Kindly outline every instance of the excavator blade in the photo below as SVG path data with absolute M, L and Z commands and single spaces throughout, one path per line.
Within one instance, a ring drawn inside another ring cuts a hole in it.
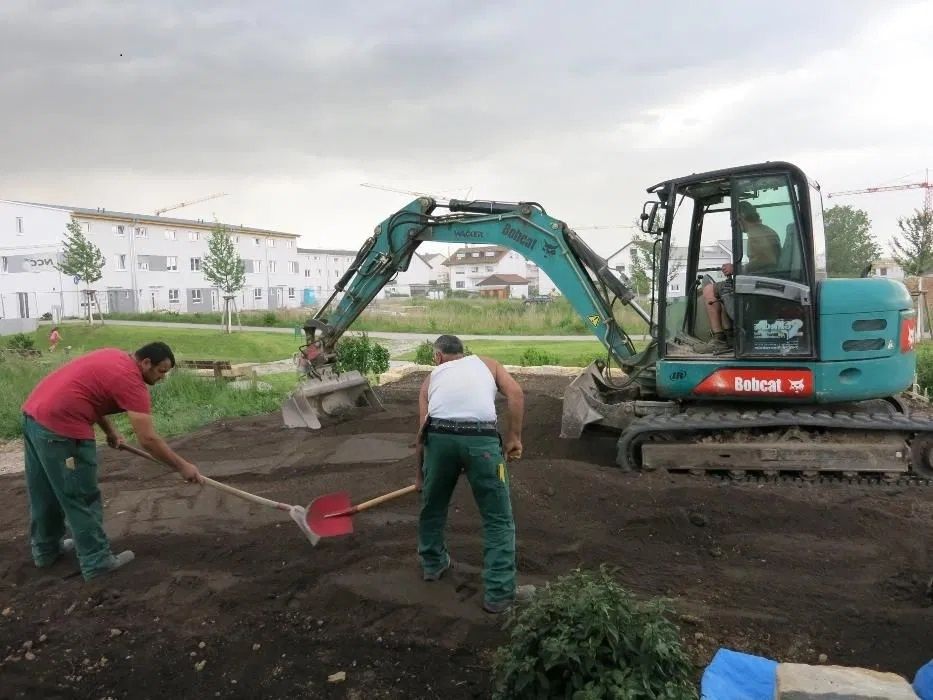
M 561 434 L 561 438 L 580 438 L 587 425 L 595 424 L 620 430 L 625 428 L 635 417 L 635 405 L 633 399 L 634 385 L 627 391 L 621 391 L 607 383 L 603 376 L 599 365 L 594 361 L 565 389 L 563 402 Z
M 316 430 L 322 427 L 321 416 L 337 417 L 344 414 L 356 407 L 369 406 L 383 410 L 382 403 L 373 391 L 369 381 L 356 370 L 339 374 L 327 370 L 318 378 L 305 378 L 285 401 L 281 407 L 284 425 L 289 428 L 304 428 Z

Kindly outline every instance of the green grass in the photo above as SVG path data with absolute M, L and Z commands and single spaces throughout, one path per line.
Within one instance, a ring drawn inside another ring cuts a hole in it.
M 369 306 L 350 328 L 360 331 L 409 332 L 503 335 L 577 335 L 588 333 L 587 321 L 579 316 L 566 299 L 559 298 L 546 305 L 524 305 L 521 300 L 464 299 L 429 300 L 421 298 L 375 302 Z M 271 312 L 244 312 L 241 316 L 242 325 L 293 327 L 312 314 L 314 309 L 290 309 Z M 182 322 L 220 324 L 220 312 L 185 314 L 169 312 L 157 313 L 111 314 L 106 317 L 117 320 L 130 320 L 178 323 Z M 645 325 L 629 308 L 616 305 L 616 317 L 630 333 L 639 334 L 645 332 Z
M 303 341 L 290 335 L 280 333 L 248 332 L 226 334 L 219 330 L 98 325 L 92 326 L 70 324 L 59 327 L 63 338 L 58 353 L 66 346 L 71 346 L 71 356 L 104 347 L 116 347 L 132 352 L 150 341 L 163 341 L 170 345 L 178 360 L 210 359 L 227 360 L 235 363 L 275 361 L 291 357 Z M 47 348 L 48 326 L 40 326 L 35 335 L 37 348 Z
M 557 360 L 553 364 L 562 366 L 581 367 L 586 366 L 595 359 L 605 359 L 607 355 L 605 348 L 597 341 L 556 341 L 552 342 L 520 341 L 470 340 L 465 344 L 472 353 L 493 358 L 504 364 L 513 365 L 521 364 L 522 355 L 530 349 L 545 353 Z M 415 351 L 401 355 L 398 359 L 402 360 L 415 361 Z

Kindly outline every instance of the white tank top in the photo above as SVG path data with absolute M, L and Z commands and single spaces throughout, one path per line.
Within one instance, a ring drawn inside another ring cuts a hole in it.
M 498 390 L 492 373 L 484 362 L 476 355 L 469 355 L 459 359 L 443 363 L 432 371 L 428 389 L 428 416 L 435 419 L 496 422 L 495 398 Z

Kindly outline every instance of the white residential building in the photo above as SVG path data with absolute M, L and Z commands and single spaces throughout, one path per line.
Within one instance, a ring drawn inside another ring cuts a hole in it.
M 326 301 L 333 292 L 335 286 L 356 258 L 357 251 L 353 250 L 305 248 L 299 248 L 298 252 L 303 284 L 303 296 L 302 303 L 309 306 L 318 305 Z
M 103 313 L 171 310 L 183 313 L 223 309 L 222 297 L 202 275 L 203 262 L 208 253 L 207 241 L 216 223 L 95 209 L 0 200 L 0 316 L 34 318 L 48 313 L 55 317 L 84 315 L 86 308 L 85 283 L 62 275 L 57 269 L 68 223 L 75 220 L 104 256 L 103 278 L 92 285 Z M 234 240 L 245 264 L 247 283 L 235 299 L 240 309 L 271 309 L 297 307 L 301 301 L 301 278 L 296 234 L 221 223 Z
M 459 248 L 453 252 L 444 264 L 449 270 L 449 288 L 454 291 L 476 292 L 478 283 L 496 274 L 518 275 L 526 279 L 527 265 L 523 256 L 502 246 L 475 246 Z
M 886 277 L 897 280 L 904 280 L 905 274 L 903 270 L 893 258 L 881 258 L 872 263 L 871 276 Z

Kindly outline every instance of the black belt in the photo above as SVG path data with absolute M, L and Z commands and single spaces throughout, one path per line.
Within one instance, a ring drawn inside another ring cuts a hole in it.
M 464 421 L 430 418 L 428 422 L 427 430 L 434 433 L 498 437 L 497 423 L 494 421 Z

